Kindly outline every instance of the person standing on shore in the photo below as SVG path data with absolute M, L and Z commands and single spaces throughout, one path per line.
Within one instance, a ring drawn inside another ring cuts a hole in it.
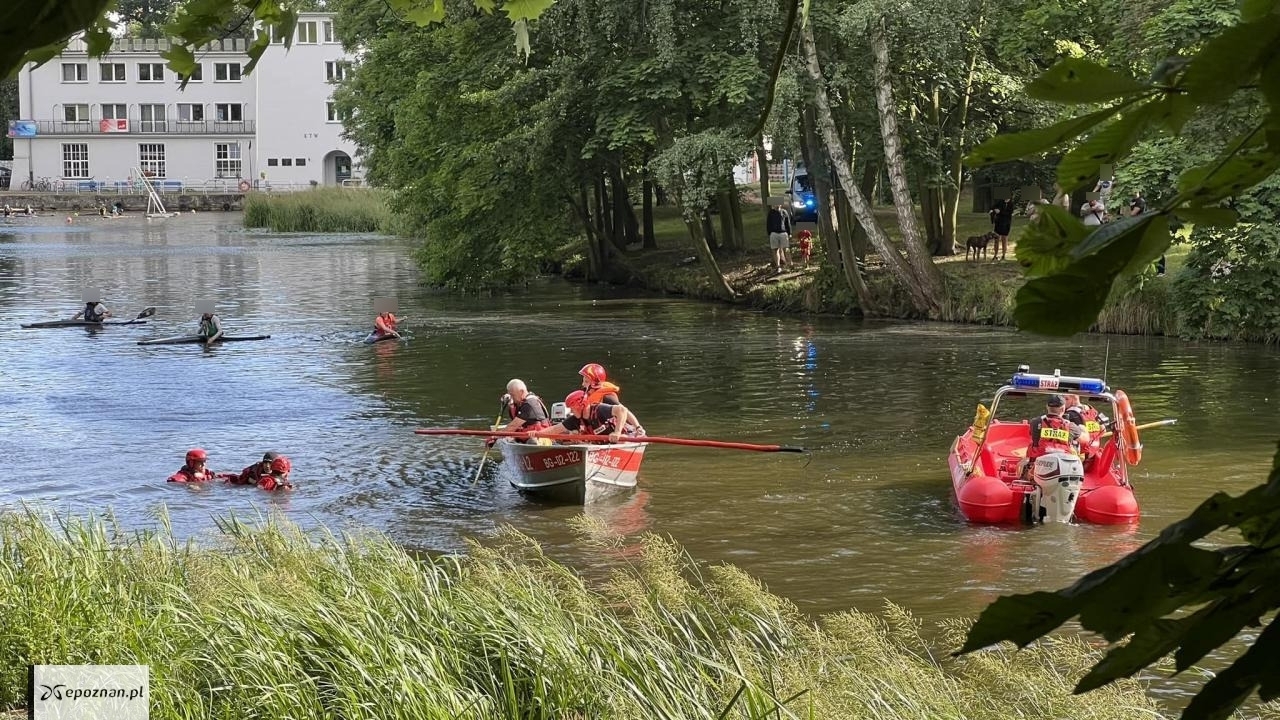
M 766 228 L 768 233 L 769 245 L 773 252 L 774 267 L 777 272 L 781 272 L 784 267 L 790 264 L 787 256 L 791 226 L 791 219 L 782 201 L 777 200 L 768 212 L 766 220 Z
M 1012 219 L 1015 209 L 1012 198 L 1006 198 L 998 201 L 989 213 L 993 224 L 993 231 L 996 235 L 996 246 L 993 250 L 992 261 L 997 262 L 1006 258 L 1008 247 L 1008 238 L 1011 232 Z

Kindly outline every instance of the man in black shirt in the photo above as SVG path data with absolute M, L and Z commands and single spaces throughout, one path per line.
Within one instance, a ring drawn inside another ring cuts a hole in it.
M 773 251 L 775 269 L 780 272 L 784 266 L 789 265 L 787 254 L 791 227 L 791 218 L 780 201 L 768 210 L 766 223 L 770 247 Z
M 506 385 L 508 393 L 502 398 L 506 413 L 511 420 L 503 427 L 504 431 L 519 432 L 539 430 L 548 427 L 550 414 L 544 402 L 537 396 L 529 392 L 525 383 L 519 379 L 513 379 Z
M 538 433 L 539 437 L 575 433 L 608 435 L 610 442 L 617 443 L 624 432 L 634 435 L 644 435 L 644 430 L 637 417 L 621 404 L 602 403 L 594 405 L 588 405 L 585 391 L 578 390 L 566 397 L 565 404 L 571 415 L 559 423 Z

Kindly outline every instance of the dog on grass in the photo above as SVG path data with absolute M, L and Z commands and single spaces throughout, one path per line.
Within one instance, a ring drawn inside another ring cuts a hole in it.
M 979 252 L 981 252 L 981 258 L 985 260 L 988 243 L 999 236 L 994 232 L 989 232 L 979 236 L 972 236 L 967 239 L 966 260 L 968 262 L 971 252 L 975 261 L 979 259 Z

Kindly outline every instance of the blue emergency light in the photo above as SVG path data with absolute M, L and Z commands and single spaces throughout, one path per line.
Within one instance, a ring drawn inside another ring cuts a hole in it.
M 1009 385 L 1019 389 L 1036 389 L 1054 391 L 1077 391 L 1090 394 L 1100 394 L 1106 392 L 1106 385 L 1101 379 L 1017 372 L 1011 379 Z

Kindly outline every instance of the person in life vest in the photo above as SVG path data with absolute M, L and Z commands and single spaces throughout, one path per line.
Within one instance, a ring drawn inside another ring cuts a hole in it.
M 550 427 L 550 413 L 545 403 L 536 395 L 528 391 L 526 384 L 521 379 L 511 379 L 506 386 L 507 392 L 501 399 L 509 420 L 503 427 L 504 431 L 530 432 Z
M 586 391 L 578 390 L 566 397 L 565 404 L 570 414 L 565 420 L 544 430 L 533 433 L 534 437 L 554 436 L 569 433 L 608 435 L 610 442 L 619 442 L 621 435 L 643 436 L 645 432 L 637 417 L 623 405 L 611 403 L 590 404 Z
M 107 318 L 112 317 L 111 311 L 98 300 L 85 302 L 85 307 L 71 319 L 76 320 L 82 319 L 88 322 L 101 322 Z
M 1031 441 L 1027 451 L 1027 460 L 1031 461 L 1049 452 L 1066 452 L 1079 454 L 1081 447 L 1087 446 L 1091 440 L 1089 433 L 1080 425 L 1070 421 L 1064 416 L 1066 404 L 1065 398 L 1061 395 L 1055 394 L 1049 397 L 1046 404 L 1046 413 L 1030 422 Z
M 238 475 L 230 475 L 226 478 L 228 483 L 239 485 L 257 485 L 260 480 L 271 473 L 271 462 L 283 456 L 276 452 L 270 451 L 264 454 L 262 460 L 247 467 Z
M 167 482 L 184 483 L 197 483 L 211 481 L 217 479 L 219 475 L 206 467 L 207 455 L 206 450 L 199 448 L 194 448 L 187 452 L 185 458 L 185 465 L 168 478 Z
M 221 338 L 223 334 L 223 331 L 220 320 L 213 312 L 206 312 L 202 314 L 199 325 L 198 334 L 203 340 L 205 345 L 209 345 Z
M 607 375 L 604 367 L 597 363 L 588 363 L 580 369 L 579 374 L 582 378 L 581 389 L 587 393 L 587 402 L 592 405 L 601 403 L 620 404 L 618 393 L 621 387 L 607 381 Z
M 1081 426 L 1088 432 L 1091 441 L 1083 447 L 1088 458 L 1096 457 L 1100 452 L 1103 429 L 1110 427 L 1111 421 L 1106 415 L 1101 413 L 1095 408 L 1081 401 L 1080 396 L 1073 394 L 1065 395 L 1066 407 L 1064 417 L 1069 421 Z
M 392 312 L 388 311 L 379 314 L 375 319 L 374 326 L 374 335 L 378 338 L 392 336 L 398 339 L 401 337 L 397 330 L 397 326 L 398 320 Z
M 291 469 L 291 463 L 287 457 L 279 456 L 270 461 L 269 472 L 258 479 L 257 487 L 263 490 L 272 491 L 288 491 L 294 489 L 294 485 L 287 480 Z

